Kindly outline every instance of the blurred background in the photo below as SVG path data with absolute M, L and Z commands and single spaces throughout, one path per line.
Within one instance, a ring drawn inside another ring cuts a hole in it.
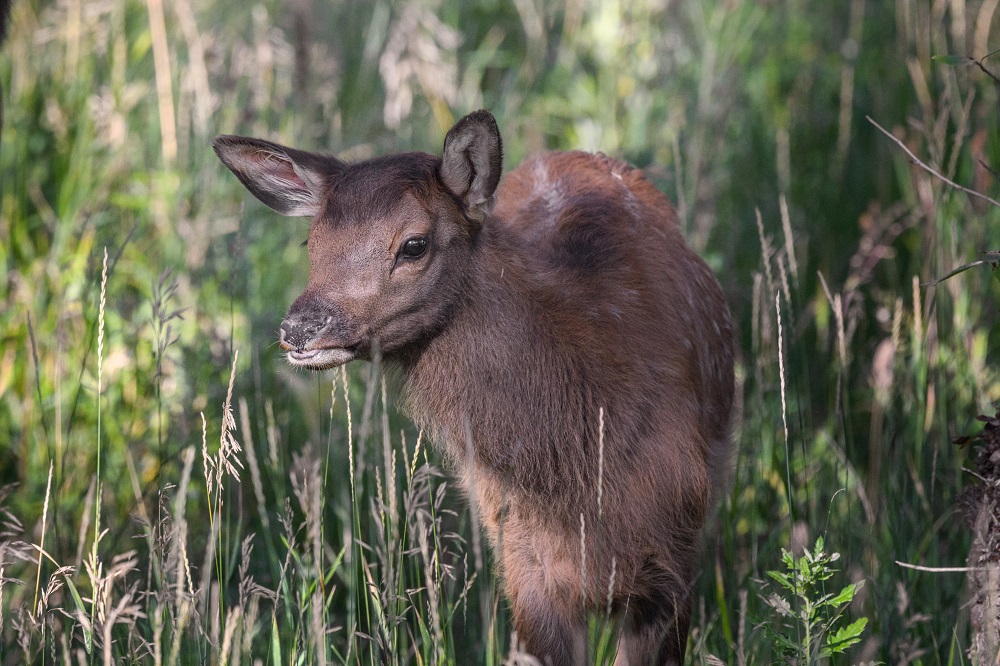
M 863 581 L 842 620 L 869 619 L 849 662 L 936 664 L 974 662 L 979 625 L 969 621 L 966 573 L 915 570 L 900 566 L 966 567 L 977 503 L 974 436 L 1000 396 L 998 286 L 988 261 L 934 285 L 933 281 L 1000 248 L 998 207 L 944 185 L 865 119 L 868 115 L 942 175 L 997 198 L 999 58 L 968 64 L 1000 48 L 998 0 L 635 0 L 447 0 L 229 3 L 212 0 L 13 0 L 9 37 L 0 56 L 5 121 L 0 146 L 0 584 L 0 660 L 5 663 L 89 660 L 297 663 L 514 663 L 508 618 L 486 552 L 434 452 L 396 411 L 377 368 L 356 362 L 343 373 L 304 374 L 287 368 L 275 343 L 278 323 L 307 278 L 306 220 L 280 218 L 248 195 L 217 160 L 208 143 L 218 133 L 248 134 L 353 160 L 408 149 L 437 153 L 455 119 L 484 107 L 500 122 L 508 171 L 534 150 L 582 148 L 628 159 L 673 200 L 687 240 L 716 270 L 739 325 L 743 402 L 734 485 L 708 529 L 688 662 L 774 664 L 785 653 L 776 635 L 804 641 L 775 604 L 768 571 L 782 568 L 782 548 L 798 553 L 824 535 L 828 552 L 840 552 L 828 592 Z M 592 635 L 592 661 L 610 663 L 608 640 L 598 625 Z

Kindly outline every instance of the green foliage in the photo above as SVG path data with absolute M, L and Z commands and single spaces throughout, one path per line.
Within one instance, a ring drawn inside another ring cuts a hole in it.
M 976 59 L 969 56 L 951 55 L 936 55 L 932 57 L 934 61 L 947 65 L 955 66 L 960 65 L 968 65 L 976 63 Z
M 306 280 L 305 224 L 278 218 L 248 197 L 208 148 L 217 132 L 256 135 L 353 159 L 400 150 L 437 151 L 453 119 L 480 106 L 493 110 L 503 129 L 508 169 L 537 149 L 584 148 L 631 159 L 677 203 L 678 221 L 690 242 L 717 270 L 740 328 L 742 407 L 734 478 L 705 537 L 706 564 L 698 581 L 689 654 L 693 663 L 775 664 L 783 652 L 747 627 L 747 617 L 784 617 L 751 592 L 793 534 L 820 528 L 835 539 L 850 575 L 869 584 L 852 603 L 869 624 L 852 652 L 889 663 L 958 664 L 965 644 L 961 577 L 903 571 L 894 560 L 941 567 L 964 563 L 970 535 L 952 516 L 964 482 L 962 453 L 949 443 L 1000 398 L 1000 285 L 987 267 L 1000 247 L 1000 212 L 928 176 L 863 119 L 868 114 L 953 181 L 996 197 L 1000 146 L 997 87 L 984 71 L 997 19 L 979 4 L 896 0 L 894 12 L 873 3 L 733 0 L 558 3 L 430 0 L 336 3 L 19 0 L 0 62 L 5 119 L 0 156 L 0 663 L 59 662 L 82 649 L 94 661 L 233 662 L 252 655 L 274 663 L 507 663 L 519 660 L 487 545 L 425 440 L 396 411 L 377 368 L 356 363 L 342 373 L 305 376 L 288 371 L 273 341 L 278 322 Z M 613 660 L 615 618 L 593 618 L 589 654 L 597 662 Z M 104 248 L 109 254 L 101 380 L 98 387 L 98 317 Z M 826 637 L 846 649 L 854 625 L 839 624 Z M 789 609 L 804 602 L 788 589 Z M 819 580 L 809 599 L 826 595 Z
M 869 618 L 862 617 L 842 627 L 841 616 L 854 599 L 856 593 L 863 585 L 863 581 L 846 585 L 838 593 L 826 592 L 826 583 L 837 571 L 830 566 L 840 558 L 840 553 L 826 553 L 823 538 L 819 536 L 812 551 L 806 549 L 801 557 L 796 557 L 783 548 L 781 560 L 785 566 L 785 571 L 768 570 L 767 575 L 777 582 L 781 589 L 763 598 L 776 616 L 773 622 L 765 621 L 764 627 L 770 640 L 777 646 L 779 655 L 789 663 L 803 665 L 821 663 L 833 655 L 842 653 L 860 641 Z

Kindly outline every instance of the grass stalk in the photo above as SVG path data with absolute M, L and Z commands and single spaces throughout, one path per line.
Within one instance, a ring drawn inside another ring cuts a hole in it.
M 158 103 L 161 139 L 161 148 L 164 165 L 168 167 L 172 166 L 177 157 L 177 147 L 176 124 L 169 47 L 162 0 L 146 0 L 147 10 L 154 57 L 156 90 Z
M 102 454 L 102 427 L 101 423 L 102 411 L 103 354 L 104 346 L 106 291 L 108 268 L 108 253 L 105 245 L 103 254 L 98 320 L 97 358 L 98 364 L 96 402 L 97 424 L 96 435 L 97 439 L 96 456 L 96 473 L 94 515 L 94 530 L 91 554 L 91 562 L 96 564 L 98 560 L 98 545 L 100 538 L 101 510 L 101 484 L 102 476 L 101 472 Z M 95 589 L 92 596 L 91 614 L 92 622 L 97 618 L 97 593 Z

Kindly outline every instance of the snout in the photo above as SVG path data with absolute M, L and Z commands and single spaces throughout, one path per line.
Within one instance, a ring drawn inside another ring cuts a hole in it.
M 331 326 L 332 316 L 328 315 L 321 320 L 313 321 L 303 319 L 290 315 L 282 322 L 279 332 L 279 336 L 281 347 L 286 350 L 303 350 L 318 336 Z
M 317 303 L 312 299 L 303 301 L 301 296 L 294 304 L 279 329 L 279 340 L 281 348 L 288 352 L 287 359 L 291 365 L 318 370 L 339 366 L 355 358 L 361 345 L 360 341 L 349 334 L 351 329 L 347 316 L 338 308 L 328 304 Z

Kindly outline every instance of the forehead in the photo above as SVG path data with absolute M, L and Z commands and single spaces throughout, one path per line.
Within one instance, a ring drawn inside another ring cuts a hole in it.
M 439 159 L 426 153 L 403 153 L 350 164 L 337 178 L 328 190 L 319 220 L 336 225 L 351 225 L 369 220 L 388 217 L 405 197 L 408 192 L 419 201 L 427 201 L 437 178 Z

